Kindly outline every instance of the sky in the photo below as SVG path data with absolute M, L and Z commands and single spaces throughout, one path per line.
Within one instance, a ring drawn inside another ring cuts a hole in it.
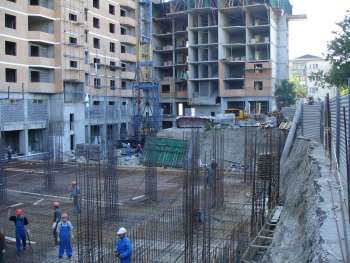
M 327 52 L 327 42 L 333 39 L 332 31 L 337 30 L 336 22 L 340 22 L 345 16 L 346 10 L 350 10 L 350 0 L 289 0 L 293 6 L 293 14 L 307 14 L 307 20 L 294 21 L 290 21 L 289 26 L 289 55 L 290 59 L 307 54 L 321 56 Z

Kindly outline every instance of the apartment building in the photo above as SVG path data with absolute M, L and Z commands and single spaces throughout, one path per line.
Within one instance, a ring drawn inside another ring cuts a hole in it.
M 162 128 L 172 127 L 176 117 L 182 115 L 213 116 L 222 113 L 227 109 L 241 109 L 253 113 L 265 113 L 275 109 L 274 89 L 277 82 L 288 77 L 288 17 L 292 12 L 292 7 L 288 1 L 246 0 L 205 1 L 199 0 L 187 1 L 173 0 L 171 1 L 154 1 L 153 33 L 155 74 L 160 83 L 160 98 L 163 115 Z
M 336 87 L 330 88 L 332 87 L 326 88 L 318 87 L 315 81 L 310 80 L 311 75 L 320 71 L 327 73 L 331 68 L 331 64 L 325 59 L 321 57 L 308 54 L 304 55 L 296 58 L 290 61 L 289 70 L 289 77 L 291 81 L 296 81 L 306 90 L 309 97 L 313 97 L 315 101 L 323 101 L 329 92 L 330 97 L 334 97 L 336 94 Z
M 70 153 L 77 143 L 91 142 L 98 143 L 112 139 L 127 138 L 131 125 L 132 105 L 132 95 L 131 84 L 135 74 L 136 54 L 136 21 L 135 17 L 136 3 L 131 0 L 93 0 L 89 1 L 73 0 L 3 0 L 0 4 L 0 128 L 2 138 L 19 156 L 45 151 L 49 147 L 59 147 L 61 152 Z

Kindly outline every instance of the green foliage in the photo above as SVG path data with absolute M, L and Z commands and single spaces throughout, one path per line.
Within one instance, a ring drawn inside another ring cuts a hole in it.
M 280 84 L 276 86 L 275 95 L 278 108 L 280 108 L 293 105 L 295 104 L 296 98 L 295 85 L 287 80 L 283 80 Z
M 307 91 L 307 89 L 302 86 L 298 80 L 295 77 L 290 80 L 290 81 L 294 86 L 294 90 L 296 94 L 296 97 L 299 98 L 306 98 L 308 94 Z
M 333 32 L 335 36 L 333 40 L 328 43 L 328 49 L 327 60 L 331 62 L 331 68 L 329 72 L 325 72 L 321 71 L 315 73 L 310 76 L 310 80 L 315 81 L 318 86 L 322 88 L 328 88 L 331 86 L 338 86 L 344 89 L 347 85 L 347 79 L 350 78 L 350 12 L 348 11 L 343 21 L 336 24 L 339 26 L 339 31 Z

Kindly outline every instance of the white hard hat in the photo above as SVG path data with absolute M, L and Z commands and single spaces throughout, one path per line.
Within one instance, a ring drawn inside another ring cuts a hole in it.
M 126 234 L 127 232 L 127 230 L 123 227 L 122 227 L 118 229 L 117 234 L 118 235 Z

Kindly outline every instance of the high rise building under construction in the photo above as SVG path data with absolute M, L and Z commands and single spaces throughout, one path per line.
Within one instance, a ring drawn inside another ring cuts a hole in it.
M 5 0 L 0 2 L 0 29 L 1 33 L 0 64 L 0 130 L 5 145 L 0 147 L 11 147 L 13 153 L 19 155 L 27 155 L 46 151 L 47 147 L 55 148 L 55 151 L 69 155 L 77 143 L 100 143 L 110 140 L 127 139 L 130 131 L 132 110 L 133 84 L 135 78 L 137 37 L 136 32 L 136 20 L 137 1 L 125 0 L 93 0 L 89 1 L 73 0 Z
M 292 12 L 292 7 L 288 0 L 188 0 L 173 0 L 169 1 L 154 1 L 153 10 L 153 24 L 154 64 L 155 74 L 160 83 L 160 97 L 162 113 L 162 128 L 174 127 L 176 117 L 184 115 L 189 116 L 214 116 L 231 109 L 240 109 L 252 114 L 259 113 L 266 113 L 275 109 L 274 89 L 280 80 L 288 79 L 288 19 Z

